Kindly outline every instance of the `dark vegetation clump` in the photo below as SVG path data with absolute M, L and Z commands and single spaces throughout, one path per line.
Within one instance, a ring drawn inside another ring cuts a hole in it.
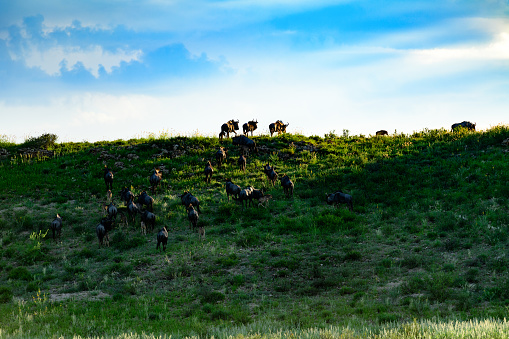
M 54 134 L 46 133 L 40 136 L 36 137 L 31 137 L 27 138 L 23 144 L 20 146 L 26 148 L 44 149 L 46 150 L 55 146 L 55 144 L 58 138 L 58 136 Z

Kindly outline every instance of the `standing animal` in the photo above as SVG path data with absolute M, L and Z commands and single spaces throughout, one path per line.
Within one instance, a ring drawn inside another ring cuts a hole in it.
M 100 223 L 96 226 L 96 232 L 99 242 L 99 244 L 100 248 L 103 244 L 109 247 L 109 238 L 108 233 L 111 229 L 112 224 L 112 220 L 105 218 L 103 218 Z M 106 240 L 106 242 L 103 241 Z
M 106 203 L 111 203 L 112 201 L 112 192 L 111 190 L 107 190 L 106 195 Z
M 103 205 L 104 209 L 108 215 L 109 218 L 113 220 L 113 219 L 117 219 L 116 218 L 118 211 L 117 207 L 113 204 L 115 203 L 111 203 L 108 205 L 105 204 Z
M 236 130 L 239 130 L 239 120 L 236 121 L 232 119 L 233 120 L 230 120 L 226 123 L 221 126 L 221 133 L 225 133 L 227 138 L 229 138 L 229 134 L 233 132 L 236 136 L 237 135 Z
M 243 124 L 243 133 L 246 137 L 250 131 L 251 132 L 251 136 L 253 136 L 253 131 L 257 129 L 257 124 L 258 122 L 254 120 L 252 120 L 247 123 Z
M 205 166 L 204 170 L 205 178 L 205 182 L 210 182 L 214 170 L 213 169 L 210 161 L 209 160 Z
M 148 210 L 153 211 L 153 205 L 154 199 L 149 195 L 148 195 L 146 191 L 143 191 L 137 198 L 135 202 L 141 207 L 145 205 Z
M 232 196 L 238 198 L 239 195 L 241 190 L 240 186 L 237 185 L 232 182 L 230 178 L 226 179 L 226 183 L 225 186 L 228 200 L 229 202 L 230 195 L 234 195 Z
M 155 226 L 156 218 L 155 214 L 147 210 L 145 210 L 141 215 L 141 223 L 142 223 L 146 226 L 150 226 L 150 229 L 152 232 Z
M 471 124 L 473 123 L 466 121 L 464 121 L 460 123 L 456 123 L 451 126 L 451 130 L 453 131 L 457 128 L 461 127 L 465 128 L 469 130 L 475 131 L 476 124 Z
M 127 206 L 129 202 L 129 201 L 134 200 L 134 195 L 125 185 L 120 192 L 121 200 L 124 201 L 125 205 Z
M 293 196 L 294 184 L 288 176 L 289 175 L 284 174 L 280 179 L 282 187 L 283 187 L 285 195 L 288 197 L 291 196 Z
M 277 181 L 278 175 L 275 171 L 275 166 L 273 167 L 272 168 L 268 162 L 264 167 L 263 171 L 271 182 L 274 187 L 275 184 L 276 179 Z
M 106 185 L 106 189 L 109 190 L 113 189 L 113 177 L 114 179 L 113 173 L 105 164 L 104 171 L 104 180 Z
M 330 194 L 326 193 L 326 200 L 327 204 L 331 205 L 333 204 L 337 207 L 339 203 L 346 203 L 350 211 L 353 211 L 353 199 L 351 195 L 344 193 L 340 191 L 336 191 L 338 192 L 332 193 Z
M 127 208 L 128 214 L 132 221 L 134 223 L 136 219 L 136 216 L 139 212 L 139 208 L 137 204 L 132 200 L 130 200 L 127 205 Z
M 226 132 L 222 131 L 219 133 L 219 141 L 221 142 L 225 136 L 226 134 Z
M 187 191 L 185 191 L 182 195 L 178 196 L 181 198 L 181 202 L 186 208 L 191 204 L 196 208 L 199 213 L 201 213 L 199 205 L 200 203 L 198 199 L 189 192 Z
M 52 231 L 53 237 L 54 240 L 57 237 L 55 236 L 60 237 L 61 235 L 62 223 L 62 219 L 58 213 L 56 216 L 56 217 L 51 223 L 50 227 Z
M 272 195 L 265 195 L 259 198 L 258 199 L 258 206 L 262 205 L 265 209 L 266 208 L 269 200 L 272 199 Z
M 250 151 L 255 150 L 253 151 L 257 152 L 256 142 L 253 140 L 243 135 L 241 135 L 232 138 L 232 144 L 240 146 L 244 149 L 243 150 L 246 148 Z
M 168 239 L 168 232 L 166 228 L 167 227 L 163 227 L 157 234 L 156 240 L 157 238 L 157 244 L 156 249 L 157 251 L 160 247 L 160 244 L 162 244 L 162 248 L 164 252 L 165 251 Z
M 238 158 L 238 163 L 240 170 L 244 171 L 245 173 L 247 161 L 245 156 L 244 155 L 240 155 L 239 160 Z
M 162 179 L 162 172 L 158 169 L 160 168 L 154 168 L 154 169 L 149 179 L 150 184 L 153 192 L 155 193 L 156 190 L 158 186 L 159 186 Z
M 388 132 L 385 130 L 380 130 L 376 132 L 376 136 L 379 136 L 388 135 Z
M 187 207 L 188 219 L 190 223 L 190 229 L 193 229 L 197 227 L 197 225 L 199 217 L 198 213 L 194 208 L 192 204 L 189 204 Z
M 225 149 L 222 147 L 221 147 L 216 151 L 215 155 L 216 161 L 218 165 L 219 169 L 220 168 L 224 160 L 225 162 L 227 157 Z
M 251 199 L 249 200 L 259 200 L 259 199 L 263 198 L 264 194 L 262 190 L 257 189 L 253 189 L 251 193 Z
M 286 133 L 286 128 L 289 124 L 289 123 L 285 125 L 281 120 L 277 120 L 275 123 L 271 123 L 269 126 L 269 130 L 271 135 L 271 138 L 276 131 L 278 134 L 278 135 L 282 133 Z
M 252 204 L 252 193 L 254 189 L 252 186 L 250 186 L 246 188 L 241 190 L 237 199 L 234 198 L 234 200 L 240 201 L 242 206 L 243 209 L 244 207 L 244 201 L 246 201 L 246 207 L 247 207 Z

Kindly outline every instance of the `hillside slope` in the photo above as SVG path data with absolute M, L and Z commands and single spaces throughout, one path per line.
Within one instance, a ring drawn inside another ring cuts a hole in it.
M 0 329 L 9 334 L 29 331 L 43 335 L 76 335 L 87 336 L 128 332 L 198 334 L 207 335 L 210 325 L 266 324 L 275 328 L 291 326 L 305 327 L 359 323 L 382 324 L 389 321 L 437 318 L 505 317 L 509 299 L 508 244 L 509 168 L 507 148 L 500 143 L 509 136 L 509 128 L 502 125 L 483 132 L 427 130 L 409 135 L 377 137 L 327 135 L 323 138 L 287 134 L 277 137 L 255 136 L 259 151 L 249 155 L 246 173 L 239 170 L 236 162 L 241 151 L 227 139 L 221 144 L 228 149 L 228 162 L 218 169 L 214 155 L 220 145 L 218 139 L 195 137 L 157 138 L 95 143 L 66 143 L 50 145 L 46 151 L 28 150 L 21 145 L 4 144 L 0 163 L 0 314 Z M 104 215 L 105 191 L 103 172 L 105 164 L 114 171 L 114 203 L 126 214 L 119 192 L 124 185 L 136 195 L 149 188 L 149 176 L 154 166 L 163 170 L 163 183 L 153 195 L 157 229 L 142 236 L 138 222 L 116 226 L 110 233 L 110 247 L 100 247 L 94 229 Z M 242 207 L 233 200 L 228 201 L 224 187 L 226 177 L 242 187 L 254 186 L 273 196 L 266 207 Z M 207 231 L 204 241 L 191 229 L 179 197 L 186 189 L 199 198 L 201 210 L 199 225 Z M 287 199 L 279 182 L 273 187 L 261 169 L 268 161 L 279 174 L 287 173 L 295 184 L 294 196 Z M 341 190 L 354 196 L 354 210 L 350 212 L 344 204 L 336 208 L 325 203 L 325 194 Z M 156 251 L 156 231 L 164 225 L 170 231 L 166 253 Z M 48 229 L 57 212 L 63 217 L 62 236 L 54 242 Z M 211 183 L 204 182 L 203 169 L 210 158 L 215 170 Z

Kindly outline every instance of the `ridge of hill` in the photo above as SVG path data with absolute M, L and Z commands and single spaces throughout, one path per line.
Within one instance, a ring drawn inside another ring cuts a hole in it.
M 338 136 L 331 132 L 323 137 L 286 134 L 275 137 L 255 136 L 259 151 L 249 154 L 246 173 L 238 170 L 237 159 L 242 151 L 226 139 L 220 144 L 216 138 L 186 137 L 136 139 L 94 143 L 51 143 L 39 148 L 0 142 L 0 314 L 1 333 L 12 335 L 29 332 L 43 336 L 64 335 L 94 336 L 127 333 L 178 333 L 182 335 L 211 335 L 210 327 L 267 324 L 271 329 L 295 327 L 305 328 L 358 323 L 376 325 L 420 319 L 506 318 L 509 303 L 508 236 L 509 177 L 508 148 L 501 143 L 509 136 L 508 126 L 497 126 L 482 132 L 433 130 L 389 136 Z M 149 175 L 155 166 L 163 171 L 162 185 L 153 195 L 157 228 L 145 236 L 140 233 L 139 222 L 116 226 L 110 233 L 110 247 L 100 247 L 94 229 L 104 215 L 105 187 L 103 172 L 105 164 L 114 171 L 113 199 L 122 212 L 126 210 L 118 192 L 125 185 L 136 195 L 149 189 Z M 243 207 L 227 198 L 223 182 L 228 178 L 243 188 L 250 185 L 273 195 L 267 206 Z M 191 229 L 179 197 L 187 189 L 200 199 L 200 226 L 207 230 L 204 241 Z M 286 173 L 295 184 L 294 197 L 286 198 L 279 182 L 273 187 L 261 169 L 269 162 L 279 174 Z M 341 190 L 354 196 L 354 210 L 326 205 L 325 194 Z M 163 225 L 170 230 L 167 252 L 156 251 L 156 233 Z M 48 229 L 57 212 L 63 217 L 62 236 L 54 242 Z M 220 145 L 229 150 L 226 164 L 217 168 L 214 155 Z M 204 181 L 203 168 L 210 158 L 215 171 L 210 184 Z

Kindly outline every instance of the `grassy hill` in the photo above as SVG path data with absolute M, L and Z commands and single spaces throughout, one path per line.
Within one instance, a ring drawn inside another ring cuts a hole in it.
M 205 183 L 202 169 L 220 145 L 216 138 L 160 137 L 92 143 L 61 143 L 33 138 L 20 145 L 0 140 L 0 332 L 0 336 L 46 337 L 76 334 L 82 336 L 119 335 L 124 333 L 210 336 L 224 334 L 261 333 L 328 328 L 332 326 L 379 334 L 391 326 L 404 331 L 415 320 L 435 320 L 504 319 L 509 303 L 509 212 L 509 175 L 508 148 L 501 143 L 509 136 L 508 126 L 498 126 L 483 132 L 427 130 L 409 135 L 373 137 L 328 134 L 323 137 L 286 134 L 277 137 L 255 136 L 260 151 L 249 155 L 245 174 L 236 166 L 240 150 L 225 139 L 221 145 L 228 149 L 228 162 L 215 170 L 211 183 Z M 170 232 L 166 253 L 156 251 L 156 230 L 142 236 L 139 224 L 117 225 L 110 235 L 110 247 L 100 247 L 94 229 L 101 219 L 106 198 L 103 169 L 106 164 L 114 171 L 114 202 L 124 210 L 118 191 L 125 185 L 136 194 L 149 189 L 149 176 L 154 166 L 163 169 L 163 185 L 154 195 L 158 229 L 165 225 Z M 236 201 L 227 201 L 224 185 L 226 177 L 243 187 L 250 185 L 274 196 L 267 207 L 242 208 Z M 179 197 L 187 189 L 201 200 L 199 225 L 207 230 L 204 241 L 191 229 Z M 287 173 L 295 184 L 294 197 L 286 198 L 279 182 L 274 188 L 261 170 L 268 161 L 279 174 Z M 336 208 L 325 203 L 325 194 L 341 190 L 354 196 L 353 213 L 344 204 Z M 63 217 L 62 237 L 54 242 L 48 229 L 57 212 Z M 353 332 L 342 332 L 349 338 L 357 337 Z

